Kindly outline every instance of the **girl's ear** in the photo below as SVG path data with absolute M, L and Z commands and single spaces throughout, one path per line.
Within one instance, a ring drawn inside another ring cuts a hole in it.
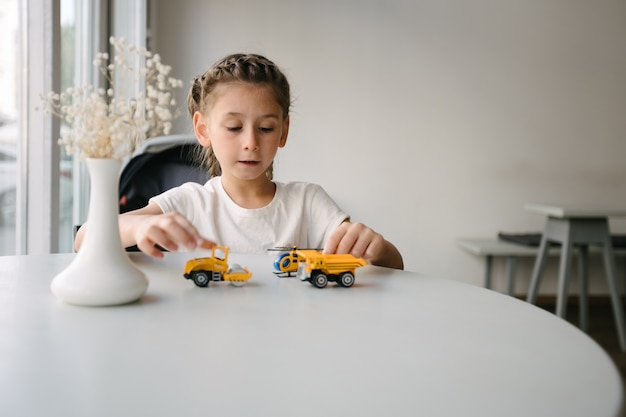
M 290 119 L 288 115 L 284 120 L 283 125 L 282 134 L 279 143 L 279 147 L 283 148 L 286 144 L 287 139 L 289 130 Z
M 196 137 L 200 144 L 204 147 L 208 147 L 211 143 L 208 132 L 208 127 L 206 119 L 203 114 L 199 112 L 195 112 L 193 116 L 193 124 L 194 130 Z

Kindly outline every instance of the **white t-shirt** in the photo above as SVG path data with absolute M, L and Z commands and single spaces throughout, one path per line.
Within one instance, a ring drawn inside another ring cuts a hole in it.
M 238 253 L 265 253 L 267 249 L 278 247 L 322 248 L 330 235 L 343 221 L 349 218 L 319 185 L 301 182 L 284 183 L 276 182 L 276 192 L 274 198 L 267 206 L 256 209 L 245 209 L 233 202 L 223 188 L 220 177 L 214 177 L 205 184 L 187 183 L 169 190 L 150 199 L 158 205 L 165 213 L 176 211 L 185 216 L 197 229 L 202 236 L 221 245 L 228 246 L 231 251 Z

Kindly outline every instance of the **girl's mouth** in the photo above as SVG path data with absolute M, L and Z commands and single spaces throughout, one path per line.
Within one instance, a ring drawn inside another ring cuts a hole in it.
M 244 161 L 239 161 L 239 163 L 248 166 L 255 166 L 259 164 L 259 161 L 255 161 L 243 160 Z

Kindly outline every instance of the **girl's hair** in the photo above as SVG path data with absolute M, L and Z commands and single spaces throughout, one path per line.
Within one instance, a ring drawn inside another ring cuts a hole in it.
M 286 118 L 289 114 L 291 102 L 289 84 L 285 76 L 273 62 L 263 56 L 255 54 L 232 54 L 218 61 L 201 76 L 194 78 L 188 96 L 188 110 L 191 117 L 197 112 L 204 114 L 206 109 L 210 108 L 215 98 L 213 93 L 217 85 L 224 83 L 243 82 L 268 86 L 273 93 L 276 100 L 283 110 L 283 117 Z M 211 176 L 217 176 L 221 174 L 221 168 L 215 156 L 211 146 L 200 148 L 200 157 L 203 166 L 207 167 Z M 269 179 L 273 179 L 273 162 L 267 169 L 266 174 Z

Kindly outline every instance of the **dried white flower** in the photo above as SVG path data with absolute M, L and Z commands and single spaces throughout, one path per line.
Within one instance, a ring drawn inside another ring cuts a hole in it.
M 121 159 L 131 154 L 147 138 L 171 133 L 172 121 L 180 113 L 173 98 L 173 89 L 183 86 L 183 81 L 168 77 L 171 67 L 162 64 L 159 55 L 126 43 L 125 39 L 111 37 L 110 41 L 115 53 L 112 63 L 108 53 L 98 53 L 93 62 L 111 85 L 107 88 L 96 88 L 91 85 L 67 88 L 62 94 L 50 92 L 46 95 L 40 95 L 45 114 L 51 114 L 66 121 L 72 127 L 64 132 L 59 140 L 59 145 L 64 146 L 68 154 L 78 153 L 81 158 L 110 158 Z M 121 71 L 125 76 L 134 75 L 137 85 L 145 85 L 145 91 L 132 98 L 124 97 L 115 94 L 115 80 Z M 141 67 L 136 71 L 126 60 L 132 54 L 140 57 Z

